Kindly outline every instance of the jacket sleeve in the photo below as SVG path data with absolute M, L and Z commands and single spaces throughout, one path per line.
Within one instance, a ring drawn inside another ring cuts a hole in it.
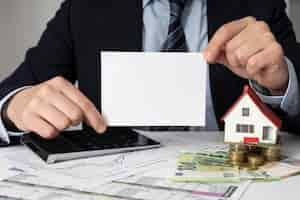
M 285 55 L 291 62 L 293 64 L 299 86 L 300 68 L 300 44 L 297 42 L 293 26 L 291 22 L 286 13 L 286 4 L 284 0 L 273 0 L 269 3 L 274 6 L 270 14 L 271 18 L 270 19 L 269 24 L 273 33 L 274 33 L 277 40 L 281 45 L 284 51 Z M 283 121 L 283 129 L 290 132 L 297 133 L 300 129 L 300 114 L 291 116 L 284 112 L 281 112 L 282 117 Z M 300 99 L 297 100 L 300 101 Z
M 73 49 L 72 38 L 70 28 L 70 18 L 71 0 L 68 0 L 63 3 L 53 19 L 47 24 L 47 27 L 36 47 L 29 49 L 27 53 L 24 61 L 13 73 L 0 83 L 0 100 L 6 97 L 8 94 L 17 89 L 26 86 L 30 86 L 38 84 L 59 75 L 72 82 L 76 81 L 73 54 Z

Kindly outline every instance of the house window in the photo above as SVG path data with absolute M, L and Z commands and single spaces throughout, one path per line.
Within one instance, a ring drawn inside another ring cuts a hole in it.
M 241 125 L 241 132 L 247 133 L 248 131 L 248 125 Z
M 250 109 L 248 108 L 242 108 L 242 116 L 245 117 L 249 117 L 250 115 Z
M 239 133 L 241 132 L 241 128 L 240 124 L 237 124 L 236 127 L 236 132 Z
M 239 124 L 237 124 L 236 128 L 236 132 L 239 133 L 254 133 L 254 125 Z
M 249 133 L 254 133 L 254 125 L 249 125 Z
M 272 139 L 271 135 L 272 129 L 272 127 L 266 126 L 264 126 L 263 129 L 263 140 L 266 141 L 271 140 Z

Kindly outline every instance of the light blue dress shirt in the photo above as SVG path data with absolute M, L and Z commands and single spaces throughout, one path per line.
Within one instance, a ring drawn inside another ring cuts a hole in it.
M 167 37 L 170 16 L 169 0 L 143 0 L 143 6 L 144 10 L 143 19 L 144 25 L 143 36 L 143 45 L 144 51 L 149 51 L 151 52 L 160 51 L 163 44 Z M 182 22 L 187 42 L 188 48 L 190 52 L 201 52 L 208 44 L 208 33 L 207 10 L 207 0 L 187 0 L 187 4 L 182 16 Z M 300 111 L 300 100 L 298 83 L 293 64 L 286 58 L 289 68 L 289 84 L 285 96 L 266 96 L 257 92 L 258 94 L 265 103 L 280 107 L 290 115 L 297 115 Z M 217 130 L 218 128 L 213 106 L 210 87 L 210 82 L 208 79 L 206 98 L 207 106 L 206 121 L 207 123 L 205 129 L 208 130 Z M 6 142 L 9 142 L 9 135 L 20 135 L 23 133 L 9 133 L 4 127 L 1 118 L 0 120 L 0 139 Z M 12 96 L 22 89 L 14 91 L 0 101 L 0 109 L 2 109 L 3 104 Z

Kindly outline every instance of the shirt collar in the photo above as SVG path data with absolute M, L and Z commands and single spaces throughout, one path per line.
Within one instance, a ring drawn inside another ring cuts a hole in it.
M 154 0 L 143 0 L 143 8 L 145 8 L 148 4 L 152 2 Z

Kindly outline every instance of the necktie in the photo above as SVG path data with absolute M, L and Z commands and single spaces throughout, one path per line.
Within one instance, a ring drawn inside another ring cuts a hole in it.
M 188 50 L 185 36 L 183 28 L 181 21 L 182 14 L 184 9 L 186 0 L 169 0 L 170 8 L 170 20 L 167 39 L 166 40 L 163 45 L 161 51 L 166 52 L 187 52 Z

